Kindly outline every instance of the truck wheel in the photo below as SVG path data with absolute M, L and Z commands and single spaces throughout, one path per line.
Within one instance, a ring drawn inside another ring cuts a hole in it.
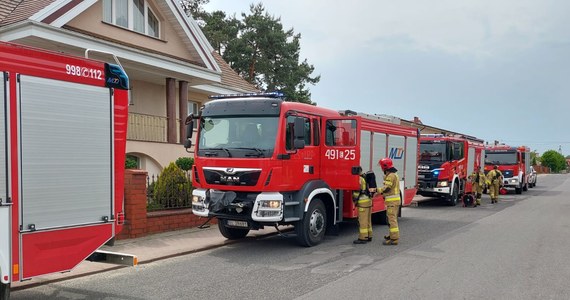
M 327 221 L 326 210 L 323 203 L 320 199 L 316 198 L 311 201 L 307 212 L 304 215 L 303 219 L 298 222 L 295 226 L 295 231 L 297 236 L 297 240 L 299 244 L 306 247 L 310 247 L 319 244 L 324 238 L 326 230 Z
M 520 186 L 515 188 L 515 193 L 518 194 L 522 194 L 522 184 L 520 184 L 518 185 Z
M 457 181 L 454 185 L 454 187 L 452 193 L 449 197 L 449 205 L 452 206 L 456 206 L 458 202 L 459 194 L 459 186 Z
M 219 219 L 218 222 L 218 227 L 221 234 L 226 238 L 231 240 L 235 240 L 244 238 L 249 232 L 251 230 L 247 229 L 243 229 L 237 228 L 227 227 L 227 220 L 223 219 Z
M 0 283 L 0 300 L 8 300 L 10 297 L 10 285 L 9 283 L 7 284 Z
M 374 224 L 387 225 L 389 224 L 388 221 L 386 210 L 378 212 L 372 214 L 372 223 Z

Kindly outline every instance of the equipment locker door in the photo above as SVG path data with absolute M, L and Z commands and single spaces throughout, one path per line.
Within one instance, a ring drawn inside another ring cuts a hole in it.
M 10 275 L 8 271 L 10 269 L 10 246 L 11 244 L 10 221 L 11 204 L 8 199 L 7 145 L 8 133 L 6 123 L 7 125 L 7 116 L 8 90 L 6 82 L 6 76 L 4 72 L 0 72 L 0 106 L 1 104 L 0 111 L 0 263 L 1 277 L 3 282 L 6 282 L 5 277 Z
M 355 171 L 360 162 L 360 133 L 361 127 L 360 117 L 339 117 L 323 118 L 321 125 L 321 178 L 333 189 L 353 190 L 358 189 L 359 183 L 359 175 Z
M 36 77 L 20 75 L 19 80 L 20 123 L 21 175 L 21 221 L 22 231 L 32 231 L 80 225 L 103 223 L 112 220 L 113 172 L 113 122 L 111 95 L 108 88 Z

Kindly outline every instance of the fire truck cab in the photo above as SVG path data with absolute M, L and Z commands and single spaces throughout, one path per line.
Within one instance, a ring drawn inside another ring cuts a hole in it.
M 446 136 L 442 134 L 422 134 L 420 140 L 420 150 L 418 172 L 419 187 L 418 194 L 429 197 L 440 197 L 448 201 L 450 205 L 455 206 L 458 202 L 464 192 L 467 176 L 473 173 L 476 167 L 482 167 L 485 152 L 483 141 L 475 138 L 463 136 Z
M 283 101 L 280 93 L 263 93 L 259 94 L 222 95 L 205 104 L 198 116 L 191 116 L 187 119 L 188 139 L 185 146 L 190 149 L 191 144 L 193 122 L 199 122 L 195 148 L 195 164 L 193 168 L 193 214 L 205 217 L 217 217 L 220 234 L 229 239 L 244 238 L 250 230 L 261 229 L 265 226 L 294 225 L 298 242 L 305 246 L 316 245 L 345 218 L 357 218 L 357 213 L 352 198 L 352 190 L 359 190 L 359 165 L 365 171 L 375 171 L 378 182 L 382 184 L 383 174 L 377 162 L 382 158 L 390 156 L 399 172 L 402 195 L 402 205 L 409 205 L 416 192 L 418 134 L 416 129 L 400 125 L 397 118 L 364 114 L 347 111 L 340 112 L 306 104 Z M 375 195 L 373 208 L 374 220 L 384 224 L 386 220 L 384 201 L 381 195 Z
M 497 145 L 489 146 L 486 149 L 485 166 L 485 173 L 488 173 L 496 164 L 503 175 L 503 187 L 514 189 L 516 194 L 520 194 L 524 191 L 527 191 L 529 186 L 529 177 L 533 172 L 531 164 L 530 153 L 530 148 L 525 146 L 516 147 L 501 144 Z

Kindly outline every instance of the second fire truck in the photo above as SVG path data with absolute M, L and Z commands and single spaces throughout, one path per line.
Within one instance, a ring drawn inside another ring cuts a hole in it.
M 472 137 L 462 136 L 446 136 L 442 134 L 422 134 L 420 141 L 420 154 L 418 170 L 419 184 L 418 194 L 431 197 L 440 197 L 448 201 L 450 205 L 455 206 L 458 202 L 464 192 L 465 184 L 468 176 L 474 171 L 476 167 L 482 167 L 485 152 L 483 141 Z
M 265 226 L 294 225 L 298 242 L 305 246 L 313 246 L 322 241 L 326 233 L 335 229 L 337 224 L 347 218 L 356 218 L 358 214 L 352 199 L 352 191 L 359 189 L 359 165 L 365 171 L 373 170 L 376 175 L 378 183 L 382 183 L 383 175 L 377 161 L 385 157 L 392 157 L 400 177 L 402 205 L 409 205 L 416 193 L 418 137 L 417 129 L 400 125 L 397 119 L 356 113 L 351 111 L 338 112 L 333 110 L 300 103 L 283 101 L 278 93 L 227 95 L 217 97 L 202 108 L 199 116 L 190 116 L 187 122 L 189 135 L 185 147 L 191 148 L 192 121 L 199 122 L 195 148 L 195 164 L 192 171 L 194 188 L 192 208 L 195 215 L 206 217 L 217 217 L 220 234 L 229 239 L 244 238 L 250 230 L 261 229 Z M 380 194 L 374 197 L 373 219 L 382 223 L 386 221 L 384 201 Z
M 496 165 L 503 175 L 503 186 L 506 188 L 514 188 L 516 194 L 520 194 L 529 188 L 528 178 L 532 171 L 531 169 L 530 148 L 525 146 L 515 147 L 502 144 L 490 146 L 486 147 L 485 169 L 485 173 L 488 173 Z

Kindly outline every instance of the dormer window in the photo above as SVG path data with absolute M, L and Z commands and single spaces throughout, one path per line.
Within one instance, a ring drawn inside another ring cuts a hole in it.
M 109 23 L 119 26 L 147 35 L 158 38 L 160 37 L 160 22 L 156 15 L 152 10 L 147 0 L 103 0 L 103 21 Z

